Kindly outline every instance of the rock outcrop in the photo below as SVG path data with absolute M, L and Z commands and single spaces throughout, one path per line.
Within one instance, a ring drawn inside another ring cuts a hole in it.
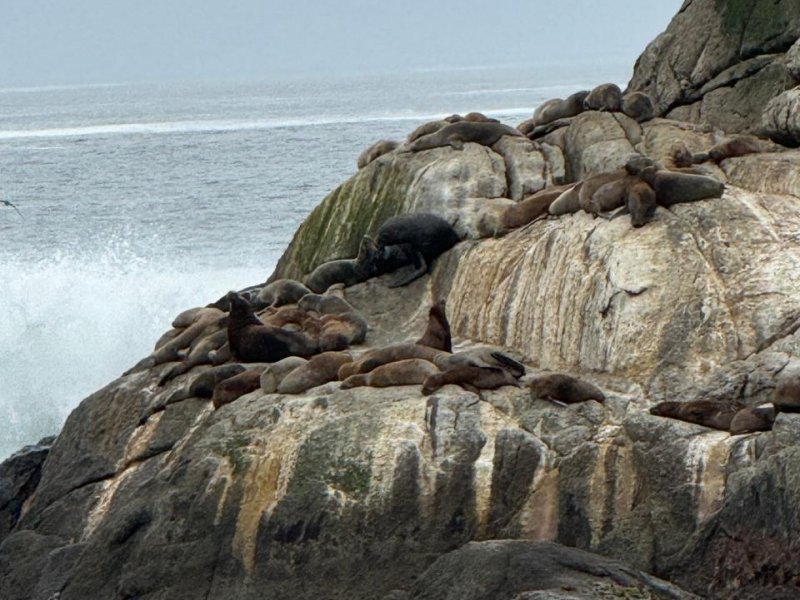
M 71 414 L 45 460 L 38 487 L 0 473 L 9 518 L 0 543 L 0 597 L 10 600 L 261 598 L 433 599 L 634 598 L 796 598 L 799 593 L 800 414 L 778 413 L 771 430 L 739 435 L 649 413 L 658 402 L 708 400 L 753 408 L 770 401 L 781 377 L 800 368 L 800 150 L 758 152 L 694 166 L 726 186 L 722 197 L 657 207 L 653 220 L 633 229 L 628 214 L 594 216 L 584 211 L 540 218 L 509 230 L 502 212 L 540 190 L 619 169 L 635 155 L 673 168 L 676 143 L 698 157 L 759 121 L 763 107 L 734 104 L 731 131 L 716 129 L 715 97 L 754 87 L 773 98 L 773 79 L 757 83 L 780 65 L 794 78 L 799 68 L 785 55 L 800 33 L 800 15 L 791 2 L 687 0 L 667 32 L 647 49 L 630 86 L 656 99 L 657 113 L 690 118 L 633 119 L 620 112 L 587 110 L 562 120 L 534 140 L 506 136 L 491 147 L 470 143 L 409 153 L 399 147 L 379 154 L 321 202 L 299 229 L 270 279 L 300 279 L 328 260 L 355 257 L 364 235 L 373 235 L 388 217 L 408 212 L 434 212 L 453 225 L 462 241 L 434 260 L 432 272 L 401 288 L 389 289 L 386 277 L 373 278 L 337 291 L 369 325 L 365 344 L 349 351 L 420 339 L 432 304 L 444 300 L 455 349 L 495 345 L 527 365 L 520 386 L 473 392 L 448 384 L 425 397 L 419 385 L 344 388 L 332 380 L 297 394 L 277 393 L 287 371 L 260 365 L 233 365 L 232 373 L 259 368 L 262 387 L 214 409 L 210 393 L 198 393 L 200 377 L 215 382 L 211 364 L 174 370 L 180 348 L 160 362 L 151 359 L 88 398 Z M 574 375 L 600 391 L 600 398 L 565 406 L 530 393 L 530 381 L 552 371 Z M 686 56 L 676 54 L 679 30 Z M 704 32 L 691 33 L 703 18 Z

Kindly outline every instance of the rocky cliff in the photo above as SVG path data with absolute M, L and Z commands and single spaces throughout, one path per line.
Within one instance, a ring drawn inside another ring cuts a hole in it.
M 434 212 L 450 221 L 463 240 L 436 260 L 431 273 L 402 288 L 388 288 L 386 275 L 346 288 L 342 295 L 369 323 L 367 347 L 419 338 L 432 302 L 444 298 L 456 346 L 498 345 L 524 362 L 531 373 L 560 370 L 600 386 L 606 399 L 563 406 L 537 398 L 524 385 L 472 393 L 452 384 L 424 397 L 418 385 L 342 389 L 337 381 L 294 395 L 253 391 L 215 410 L 209 398 L 180 392 L 210 367 L 202 365 L 159 386 L 172 363 L 157 364 L 122 377 L 83 401 L 68 419 L 43 465 L 40 481 L 7 468 L 8 526 L 0 534 L 0 597 L 10 599 L 179 598 L 509 598 L 796 598 L 799 592 L 800 416 L 781 412 L 770 431 L 738 435 L 648 413 L 658 401 L 710 400 L 754 406 L 769 402 L 779 379 L 800 369 L 800 178 L 800 150 L 758 152 L 706 164 L 703 171 L 726 184 L 722 197 L 658 208 L 648 224 L 634 229 L 627 214 L 596 216 L 580 211 L 508 229 L 503 212 L 538 191 L 618 169 L 637 153 L 670 165 L 676 141 L 694 153 L 705 153 L 737 131 L 754 130 L 771 98 L 786 90 L 800 19 L 794 2 L 687 0 L 669 28 L 640 58 L 630 88 L 650 92 L 662 117 L 639 122 L 619 112 L 584 111 L 535 139 L 505 137 L 490 147 L 471 143 L 410 153 L 401 147 L 377 157 L 323 200 L 298 231 L 271 278 L 301 278 L 326 260 L 356 256 L 363 234 L 374 235 L 385 218 L 405 212 Z M 753 105 L 735 105 L 734 91 Z

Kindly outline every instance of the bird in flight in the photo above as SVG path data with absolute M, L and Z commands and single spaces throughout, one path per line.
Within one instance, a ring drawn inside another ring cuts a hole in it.
M 23 219 L 24 217 L 17 207 L 11 202 L 7 200 L 0 200 L 0 204 L 1 203 L 12 208 L 13 208 Z

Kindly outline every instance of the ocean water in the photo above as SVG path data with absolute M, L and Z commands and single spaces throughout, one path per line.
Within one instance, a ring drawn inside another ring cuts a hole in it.
M 302 220 L 325 195 L 354 173 L 358 153 L 379 138 L 401 139 L 422 122 L 456 112 L 481 111 L 513 125 L 529 117 L 540 102 L 608 81 L 626 84 L 631 64 L 583 64 L 490 68 L 265 81 L 0 88 L 0 199 L 15 203 L 21 214 L 0 204 L 0 458 L 59 429 L 69 412 L 87 395 L 108 383 L 148 353 L 176 314 L 187 308 L 211 302 L 228 291 L 265 281 Z

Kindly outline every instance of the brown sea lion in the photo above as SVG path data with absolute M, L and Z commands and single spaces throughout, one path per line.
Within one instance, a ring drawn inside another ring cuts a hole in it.
M 795 373 L 784 377 L 778 384 L 773 392 L 772 403 L 777 411 L 792 413 L 800 412 L 800 373 Z
M 503 136 L 525 137 L 517 130 L 501 123 L 460 121 L 446 126 L 433 133 L 421 137 L 406 146 L 405 151 L 414 152 L 450 145 L 454 150 L 462 150 L 464 143 L 470 142 L 492 147 Z
M 215 387 L 221 382 L 246 371 L 247 369 L 244 365 L 237 363 L 230 363 L 217 366 L 204 371 L 192 379 L 187 387 L 188 397 L 211 398 Z
M 362 315 L 355 311 L 350 312 L 324 315 L 321 317 L 322 327 L 319 334 L 319 341 L 320 349 L 324 352 L 336 350 L 343 350 L 354 344 L 364 343 L 368 329 L 368 324 Z
M 450 123 L 449 121 L 442 119 L 438 120 L 430 121 L 421 125 L 415 129 L 407 136 L 406 143 L 410 143 L 424 136 L 435 132 L 439 130 Z
M 770 405 L 766 405 L 757 407 L 740 409 L 732 418 L 729 428 L 729 432 L 733 435 L 751 433 L 761 431 L 768 431 L 772 429 L 776 416 L 776 411 L 774 406 Z
M 572 185 L 558 196 L 548 207 L 548 214 L 556 216 L 575 213 L 580 209 L 580 191 L 583 185 L 583 181 Z
M 624 178 L 628 173 L 623 169 L 619 169 L 614 171 L 591 176 L 583 180 L 579 192 L 579 207 L 586 212 L 591 212 L 591 200 L 597 190 L 607 184 Z
M 429 347 L 446 352 L 452 352 L 452 343 L 450 326 L 445 313 L 445 300 L 440 300 L 431 307 L 429 311 L 429 317 L 426 330 L 422 337 L 415 342 L 417 344 Z
M 650 185 L 643 181 L 637 179 L 628 189 L 625 203 L 631 219 L 631 223 L 634 228 L 639 228 L 651 221 L 655 214 L 657 205 L 655 192 Z
M 534 112 L 533 119 L 536 126 L 545 125 L 560 119 L 570 118 L 576 116 L 584 111 L 584 103 L 586 98 L 589 94 L 589 90 L 582 90 L 571 95 L 564 99 L 557 98 L 549 100 L 539 106 Z
M 672 418 L 720 430 L 728 431 L 735 414 L 744 407 L 741 403 L 703 400 L 679 402 L 672 401 L 662 402 L 651 408 L 649 412 L 654 415 Z
M 655 113 L 653 102 L 650 96 L 646 93 L 637 91 L 623 95 L 621 109 L 624 114 L 630 117 L 639 123 L 650 120 L 654 117 Z
M 303 296 L 312 291 L 301 282 L 290 279 L 278 279 L 264 286 L 259 292 L 253 305 L 257 307 L 267 306 L 280 307 L 289 304 L 297 303 Z
M 534 118 L 529 118 L 519 123 L 516 127 L 523 135 L 527 136 L 536 128 L 536 123 Z
M 625 168 L 632 175 L 639 177 L 650 185 L 654 190 L 658 204 L 667 207 L 680 203 L 720 197 L 724 193 L 725 185 L 713 177 L 658 168 L 654 162 L 646 157 L 635 157 L 626 163 Z
M 309 274 L 305 278 L 304 283 L 312 292 L 320 294 L 325 292 L 332 284 L 341 283 L 348 287 L 367 280 L 376 275 L 375 262 L 372 258 L 377 251 L 377 246 L 371 238 L 365 236 L 361 242 L 356 259 L 339 259 L 326 262 L 318 266 Z
M 379 140 L 366 148 L 359 156 L 357 160 L 357 168 L 359 169 L 363 168 L 379 157 L 392 151 L 399 147 L 400 143 L 396 141 L 382 139 L 384 140 Z
M 299 356 L 290 356 L 267 366 L 261 375 L 260 384 L 262 391 L 266 393 L 275 393 L 283 379 L 296 369 L 309 361 Z
M 176 377 L 187 372 L 196 366 L 204 364 L 212 364 L 213 352 L 218 351 L 227 340 L 227 330 L 221 327 L 218 331 L 199 339 L 199 343 L 193 343 L 188 354 L 183 358 L 181 362 L 170 368 L 167 372 L 162 374 L 161 378 L 158 383 L 158 386 L 164 386 L 167 382 Z
M 183 311 L 173 319 L 172 324 L 173 328 L 183 329 L 191 325 L 196 319 L 199 312 L 203 311 L 206 307 L 195 307 Z
M 569 375 L 558 373 L 550 373 L 533 378 L 529 384 L 532 399 L 545 399 L 569 404 L 591 400 L 601 402 L 605 401 L 605 396 L 601 390 L 592 384 Z
M 442 372 L 459 367 L 467 366 L 480 367 L 498 367 L 504 369 L 517 379 L 525 375 L 525 366 L 499 348 L 493 347 L 480 347 L 461 351 L 451 354 L 443 353 L 435 357 L 433 361 Z
M 596 215 L 608 212 L 627 205 L 627 200 L 630 195 L 631 188 L 638 184 L 642 184 L 647 185 L 639 179 L 629 175 L 624 176 L 609 182 L 601 186 L 595 190 L 588 202 L 588 206 L 584 210 Z
M 565 185 L 551 186 L 524 198 L 524 199 L 505 210 L 501 217 L 501 224 L 506 229 L 512 229 L 521 227 L 548 213 L 549 206 L 563 193 L 574 186 L 574 183 Z
M 313 357 L 307 362 L 288 373 L 277 386 L 277 392 L 281 394 L 300 394 L 312 388 L 337 379 L 338 369 L 344 364 L 353 360 L 349 352 L 324 352 Z
M 494 118 L 489 117 L 479 112 L 470 112 L 463 116 L 463 121 L 477 123 L 475 122 L 490 123 L 500 123 L 500 121 Z
M 300 332 L 287 331 L 277 327 L 265 325 L 256 317 L 250 305 L 235 292 L 229 292 L 231 308 L 227 327 L 229 344 L 233 357 L 244 362 L 274 362 L 291 355 L 307 357 L 319 353 L 318 341 Z
M 387 260 L 392 248 L 400 247 L 414 268 L 411 272 L 390 282 L 387 287 L 402 287 L 412 282 L 423 275 L 428 271 L 433 260 L 459 242 L 460 238 L 449 222 L 437 215 L 430 213 L 412 213 L 392 217 L 383 222 L 379 228 L 376 237 L 377 251 L 374 256 L 377 265 Z M 380 266 L 369 266 L 378 270 Z
M 427 377 L 424 381 L 422 389 L 422 395 L 429 395 L 445 385 L 454 384 L 476 393 L 482 389 L 495 389 L 507 385 L 521 387 L 519 381 L 505 369 L 497 367 L 459 366 L 440 373 L 435 373 Z
M 586 97 L 584 101 L 584 109 L 589 110 L 615 112 L 619 112 L 622 107 L 622 93 L 620 89 L 616 84 L 610 83 L 606 83 L 595 87 Z
M 433 362 L 436 357 L 444 353 L 439 350 L 413 343 L 401 343 L 367 351 L 356 361 L 342 365 L 338 373 L 339 380 L 343 380 L 352 375 L 366 373 L 382 365 L 407 359 L 418 358 Z
M 314 312 L 320 315 L 346 313 L 355 311 L 354 307 L 344 299 L 336 295 L 330 294 L 320 294 L 308 293 L 298 301 L 298 307 L 308 312 Z
M 222 381 L 215 386 L 212 397 L 212 402 L 215 409 L 230 403 L 244 395 L 260 388 L 260 380 L 262 369 L 249 369 L 245 371 Z
M 159 337 L 154 346 L 154 351 L 157 350 L 166 343 L 175 338 L 179 334 L 183 331 L 183 328 L 174 327 L 167 331 Z
M 384 364 L 367 373 L 355 374 L 348 377 L 341 384 L 342 389 L 364 386 L 377 387 L 387 387 L 403 385 L 413 385 L 422 384 L 428 376 L 438 372 L 438 368 L 430 361 L 417 358 L 412 358 Z

